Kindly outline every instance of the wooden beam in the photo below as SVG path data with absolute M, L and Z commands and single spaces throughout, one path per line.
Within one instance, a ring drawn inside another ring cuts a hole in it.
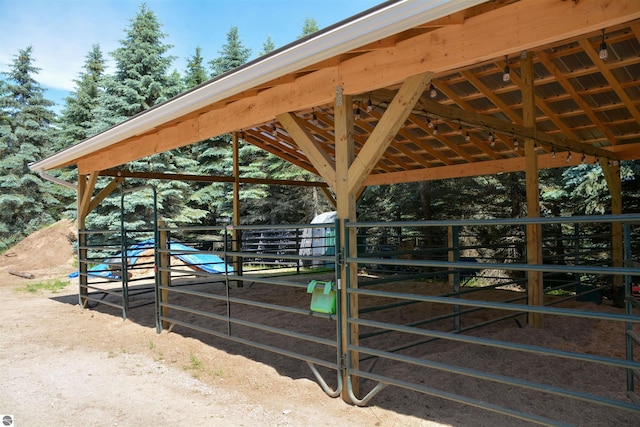
M 166 127 L 146 135 L 130 138 L 99 152 L 86 156 L 78 161 L 78 168 L 81 173 L 97 169 L 105 169 L 126 163 L 132 160 L 183 146 L 209 138 L 271 121 L 279 114 L 331 103 L 335 96 L 334 89 L 339 80 L 338 67 L 322 69 L 299 77 L 292 82 L 261 91 L 253 96 L 240 99 L 230 104 L 221 103 L 208 107 L 197 114 L 190 113 L 186 119 L 179 119 L 172 123 L 168 123 Z
M 411 77 L 404 82 L 391 102 L 356 158 L 349 168 L 348 192 L 352 194 L 359 190 L 363 182 L 373 169 L 408 117 L 422 94 L 426 86 L 431 80 L 433 73 L 429 72 Z
M 101 176 L 113 176 L 125 178 L 136 178 L 147 179 L 170 180 L 186 181 L 197 182 L 222 182 L 233 183 L 236 179 L 232 176 L 214 176 L 182 174 L 155 173 L 153 172 L 137 172 L 125 171 L 107 170 L 99 172 Z M 239 177 L 240 182 L 246 184 L 275 185 L 307 186 L 312 187 L 327 187 L 326 182 L 316 181 L 285 180 L 253 178 L 243 177 Z
M 87 179 L 87 175 L 78 175 L 77 200 L 77 216 L 78 238 L 78 257 L 79 303 L 82 308 L 86 308 L 88 303 L 88 278 L 87 274 L 88 270 L 88 263 L 87 256 L 88 252 L 87 245 L 87 236 L 83 232 L 86 228 L 86 215 L 83 215 L 81 207 L 86 191 Z
M 87 216 L 89 212 L 89 205 L 91 200 L 91 196 L 93 192 L 99 175 L 99 171 L 93 171 L 90 175 L 86 185 L 82 199 L 80 203 L 78 215 L 83 217 L 83 218 Z
M 167 223 L 163 220 L 159 220 L 157 226 L 161 229 L 158 233 L 159 237 L 159 248 L 162 250 L 157 254 L 159 263 L 160 271 L 155 273 L 159 276 L 161 290 L 159 294 L 160 302 L 162 303 L 161 314 L 164 318 L 169 318 L 169 291 L 168 289 L 171 285 L 171 275 L 169 270 L 171 265 L 171 255 L 169 251 L 169 235 L 168 231 L 162 229 L 166 227 Z M 171 324 L 168 320 L 162 320 L 157 327 L 159 328 L 158 333 L 163 329 L 168 330 Z
M 622 160 L 635 160 L 640 158 L 640 143 L 633 143 L 631 144 L 621 144 L 611 147 L 605 147 L 606 150 L 615 153 L 615 158 Z
M 467 124 L 482 127 L 509 134 L 513 134 L 525 138 L 530 138 L 560 149 L 556 151 L 565 150 L 592 156 L 614 159 L 618 157 L 610 151 L 577 141 L 571 140 L 560 135 L 553 135 L 542 132 L 537 132 L 535 128 L 531 128 L 515 123 L 507 122 L 490 116 L 482 115 L 455 107 L 428 100 L 422 98 L 420 104 L 427 112 L 454 121 L 458 119 Z
M 348 237 L 344 231 L 346 222 L 356 222 L 356 201 L 355 192 L 349 190 L 349 172 L 355 156 L 353 133 L 354 122 L 351 96 L 345 96 L 341 86 L 336 86 L 334 115 L 335 119 L 336 174 L 334 191 L 336 195 L 336 207 L 340 228 L 340 252 L 345 250 L 347 236 L 352 243 L 357 241 L 354 228 L 350 229 Z M 338 290 L 342 302 L 339 316 L 341 320 L 341 344 L 344 352 L 341 356 L 347 358 L 346 349 L 351 345 L 358 345 L 358 325 L 347 323 L 348 316 L 358 317 L 358 294 L 350 295 L 347 291 L 347 283 L 351 287 L 358 288 L 357 269 L 353 268 L 348 269 L 346 262 L 339 265 Z M 359 369 L 359 352 L 353 351 L 349 357 L 352 369 Z M 352 403 L 347 387 L 342 388 L 342 397 L 344 401 Z M 359 379 L 355 377 L 351 378 L 354 393 L 359 393 Z M 357 245 L 351 244 L 349 253 L 344 256 L 357 256 Z M 340 375 L 342 375 L 342 382 L 345 386 L 348 380 L 347 371 L 342 369 Z M 350 335 L 351 341 L 346 340 Z
M 372 51 L 345 60 L 332 67 L 323 68 L 298 77 L 292 82 L 276 86 L 228 104 L 221 102 L 176 120 L 168 127 L 143 136 L 135 137 L 79 160 L 78 167 L 81 174 L 118 165 L 159 152 L 165 151 L 229 132 L 267 122 L 279 114 L 330 103 L 333 99 L 333 88 L 341 83 L 345 94 L 358 94 L 403 82 L 409 76 L 431 71 L 444 72 L 490 60 L 512 53 L 535 48 L 640 18 L 640 2 L 611 2 L 583 1 L 578 3 L 553 0 L 522 0 L 487 13 L 469 18 L 462 26 L 445 27 L 401 41 L 389 48 Z M 600 155 L 585 151 L 586 154 Z
M 123 182 L 124 182 L 125 178 L 115 178 L 105 187 L 97 194 L 89 204 L 86 214 L 87 216 L 91 212 L 107 197 Z
M 554 0 L 522 0 L 486 13 L 469 18 L 460 26 L 445 27 L 398 42 L 393 49 L 378 50 L 344 61 L 341 65 L 341 75 L 345 84 L 345 93 L 358 94 L 403 81 L 407 76 L 432 71 L 437 74 L 499 58 L 505 55 L 533 50 L 559 41 L 577 37 L 640 18 L 640 2 L 628 1 L 613 2 L 591 1 L 574 2 Z
M 337 203 L 333 195 L 327 187 L 320 187 L 320 188 L 323 192 L 325 196 L 329 202 L 334 208 L 334 210 L 337 206 Z
M 318 172 L 329 185 L 331 187 L 335 189 L 336 182 L 335 171 L 335 163 L 306 127 L 304 121 L 292 113 L 285 113 L 277 115 L 277 119 L 280 123 L 306 155 Z
M 520 172 L 525 170 L 525 157 L 514 157 L 505 159 L 454 165 L 380 174 L 372 174 L 364 181 L 363 186 L 383 185 L 435 180 L 492 175 L 503 173 Z M 548 154 L 538 154 L 539 169 L 546 169 L 576 166 L 582 163 L 581 156 L 573 156 L 568 162 L 565 156 L 555 156 Z M 585 162 L 590 163 L 595 162 L 595 157 L 585 155 Z
M 622 188 L 619 163 L 616 162 L 612 164 L 602 162 L 601 167 L 606 180 L 611 197 L 611 214 L 618 215 L 623 213 L 622 198 Z M 616 222 L 611 224 L 612 244 L 611 250 L 612 254 L 613 267 L 622 267 L 624 263 L 623 232 L 621 222 Z M 615 306 L 620 307 L 624 307 L 625 292 L 624 287 L 623 276 L 615 275 L 613 281 L 613 301 Z
M 232 137 L 233 174 L 233 226 L 241 225 L 240 185 L 240 170 L 239 147 L 240 144 L 237 132 L 233 132 Z M 232 236 L 232 250 L 235 252 L 242 252 L 242 232 L 235 227 L 233 227 L 231 232 Z M 233 260 L 236 275 L 241 276 L 243 275 L 243 258 L 235 256 Z M 234 281 L 234 285 L 237 289 L 243 286 L 243 281 Z
M 540 218 L 538 159 L 536 151 L 536 140 L 532 138 L 525 138 L 524 142 L 525 148 L 525 174 L 527 213 L 527 218 Z M 523 117 L 523 125 L 530 129 L 535 129 L 535 105 L 533 63 L 533 56 L 532 52 L 525 52 L 521 61 Z M 526 224 L 526 233 L 527 264 L 543 264 L 542 251 L 542 228 L 540 224 Z M 528 306 L 540 306 L 544 305 L 543 277 L 542 272 L 530 271 L 527 274 L 527 286 Z M 528 323 L 537 328 L 542 328 L 542 315 L 538 313 L 528 313 Z

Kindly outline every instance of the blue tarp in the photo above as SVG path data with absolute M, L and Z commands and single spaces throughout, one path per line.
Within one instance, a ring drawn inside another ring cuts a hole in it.
M 180 243 L 171 241 L 170 246 L 173 256 L 179 259 L 193 268 L 210 273 L 217 274 L 233 273 L 233 267 L 225 264 L 221 258 L 213 254 L 199 252 L 195 249 Z M 128 265 L 135 265 L 138 256 L 146 250 L 154 248 L 154 240 L 150 239 L 131 246 L 127 250 L 126 254 Z M 105 262 L 92 267 L 88 272 L 88 275 L 111 278 L 116 278 L 112 269 L 112 264 Z M 109 259 L 118 262 L 122 257 L 122 253 L 117 254 Z M 69 275 L 71 279 L 79 276 L 79 272 L 74 272 Z M 173 253 L 173 251 L 184 252 L 197 252 L 195 253 Z

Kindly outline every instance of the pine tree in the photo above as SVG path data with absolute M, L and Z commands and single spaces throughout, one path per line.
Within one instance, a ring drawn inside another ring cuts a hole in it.
M 267 54 L 274 50 L 275 50 L 276 47 L 274 42 L 271 36 L 269 34 L 263 44 L 262 50 L 259 55 L 262 56 Z
M 198 183 L 195 191 L 190 197 L 188 206 L 199 212 L 206 212 L 203 222 L 207 225 L 216 225 L 221 221 L 227 223 L 232 216 L 232 189 L 229 183 L 218 183 L 208 184 Z M 191 170 L 195 173 L 213 176 L 230 176 L 232 172 L 232 139 L 230 134 L 226 134 L 206 140 L 191 146 L 191 158 L 198 159 L 199 163 L 196 169 Z M 227 33 L 227 42 L 220 51 L 220 56 L 209 62 L 212 70 L 212 77 L 215 77 L 240 66 L 247 61 L 251 53 L 250 49 L 243 46 L 238 34 L 238 28 L 232 26 Z M 189 61 L 187 75 L 199 75 L 201 60 L 199 47 L 194 57 Z
M 52 122 L 56 118 L 50 108 L 54 103 L 44 98 L 42 88 L 33 76 L 40 70 L 33 65 L 32 48 L 29 46 L 15 56 L 9 72 L 2 73 L 5 78 L 0 84 L 0 246 L 0 250 L 6 249 L 30 233 L 57 219 L 59 201 L 54 197 L 50 184 L 28 170 L 28 164 L 41 159 L 52 153 L 52 149 L 49 137 Z
M 95 110 L 96 124 L 91 131 L 101 131 L 166 100 L 180 93 L 184 87 L 184 82 L 177 71 L 169 71 L 174 58 L 166 54 L 171 47 L 163 42 L 165 34 L 160 31 L 161 26 L 154 13 L 143 4 L 131 23 L 121 44 L 112 54 L 115 60 L 116 68 L 114 75 L 106 76 L 100 81 L 104 88 L 98 99 L 98 104 Z M 130 229 L 149 224 L 152 214 L 152 202 L 149 192 L 127 193 L 123 213 L 120 208 L 121 200 L 118 193 L 104 200 L 96 210 L 96 214 L 87 217 L 88 226 L 103 229 L 113 229 L 120 225 L 120 214 L 124 216 L 125 226 Z M 127 180 L 126 187 L 132 187 L 147 184 L 154 185 L 157 190 L 158 214 L 169 224 L 181 224 L 199 221 L 205 212 L 186 207 L 184 201 L 188 199 L 192 191 L 188 183 L 168 180 L 155 180 L 147 181 Z M 183 172 L 194 164 L 195 160 L 186 157 L 181 150 L 173 150 L 130 162 L 123 167 L 129 170 L 139 172 Z M 105 184 L 100 181 L 98 187 Z
M 66 99 L 66 105 L 62 112 L 60 120 L 61 130 L 59 134 L 59 149 L 63 149 L 70 145 L 78 142 L 90 136 L 90 130 L 93 126 L 95 118 L 95 111 L 99 103 L 100 84 L 106 68 L 105 61 L 99 45 L 94 45 L 91 51 L 87 54 L 84 69 L 75 81 L 76 87 Z
M 244 46 L 239 37 L 238 28 L 233 25 L 226 34 L 227 42 L 220 51 L 220 56 L 209 62 L 213 71 L 212 77 L 215 77 L 240 66 L 247 62 L 251 54 L 251 49 Z
M 166 54 L 172 46 L 162 42 L 166 35 L 160 31 L 161 26 L 157 19 L 156 15 L 143 4 L 138 13 L 131 21 L 131 25 L 126 31 L 126 37 L 121 41 L 121 45 L 112 53 L 116 66 L 115 75 L 104 77 L 103 82 L 104 90 L 101 94 L 99 104 L 95 112 L 97 121 L 92 131 L 98 133 L 180 93 L 181 88 L 169 71 L 171 65 L 175 57 Z
M 302 38 L 309 35 L 319 31 L 319 27 L 318 24 L 314 18 L 311 18 L 307 17 L 304 22 L 301 34 L 298 38 Z
M 187 69 L 185 73 L 184 82 L 188 89 L 199 85 L 207 81 L 208 77 L 207 72 L 203 64 L 203 59 L 201 55 L 201 47 L 196 47 L 194 56 L 190 57 L 187 63 Z

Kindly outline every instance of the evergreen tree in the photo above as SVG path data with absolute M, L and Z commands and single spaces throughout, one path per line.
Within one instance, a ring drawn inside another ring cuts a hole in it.
M 218 225 L 219 221 L 227 224 L 232 216 L 232 185 L 228 183 L 213 183 L 209 184 L 197 183 L 196 189 L 189 199 L 188 207 L 208 212 L 203 219 L 204 225 Z M 214 176 L 231 176 L 233 171 L 231 146 L 232 142 L 230 133 L 206 140 L 191 146 L 192 152 L 192 158 L 198 159 L 198 165 L 191 171 L 195 174 Z
M 184 82 L 187 88 L 191 88 L 199 85 L 207 81 L 208 79 L 207 71 L 203 65 L 203 59 L 201 55 L 201 47 L 196 47 L 194 55 L 188 60 L 187 64 L 187 68 L 184 79 Z
M 49 137 L 52 122 L 55 117 L 50 108 L 54 103 L 44 98 L 42 88 L 33 76 L 40 71 L 33 64 L 32 47 L 27 47 L 15 56 L 9 72 L 2 73 L 5 78 L 0 84 L 0 250 L 4 250 L 32 232 L 57 219 L 59 203 L 51 190 L 51 185 L 29 171 L 28 164 L 41 159 L 52 153 L 52 149 Z
M 94 125 L 95 117 L 94 113 L 99 104 L 99 94 L 101 90 L 101 84 L 106 68 L 106 64 L 99 45 L 93 45 L 91 51 L 87 54 L 83 70 L 75 81 L 76 86 L 69 96 L 65 100 L 65 106 L 59 121 L 59 128 L 55 135 L 56 151 L 62 150 L 91 136 L 91 130 Z M 70 217 L 75 217 L 77 213 L 76 195 L 64 187 L 54 186 L 54 190 L 59 194 L 59 198 L 66 208 L 64 215 Z M 77 168 L 72 168 L 60 170 L 53 170 L 51 174 L 67 182 L 77 182 Z
M 121 44 L 112 54 L 116 64 L 116 70 L 114 75 L 104 77 L 101 82 L 104 88 L 99 97 L 97 107 L 94 111 L 96 122 L 92 132 L 101 131 L 162 102 L 180 93 L 184 87 L 182 79 L 177 71 L 169 71 L 174 57 L 166 55 L 171 46 L 163 42 L 165 34 L 160 31 L 161 26 L 154 13 L 143 4 L 131 23 Z M 151 184 L 157 188 L 158 214 L 169 224 L 186 223 L 199 221 L 204 212 L 186 207 L 184 201 L 190 197 L 191 190 L 189 184 L 177 181 L 161 180 L 144 181 L 128 180 L 127 187 Z M 182 149 L 169 152 L 155 154 L 129 163 L 123 167 L 132 171 L 143 172 L 182 172 L 193 165 L 196 161 L 185 156 Z M 127 193 L 123 212 L 126 228 L 136 228 L 149 223 L 152 216 L 152 205 L 149 192 Z M 104 229 L 119 227 L 121 211 L 119 193 L 105 200 L 87 220 L 89 226 Z
M 203 222 L 207 225 L 216 225 L 221 221 L 226 224 L 232 216 L 232 186 L 228 183 L 217 183 L 207 184 L 199 183 L 189 200 L 188 206 L 199 212 L 206 212 Z M 218 137 L 206 140 L 191 146 L 191 158 L 198 159 L 198 164 L 193 173 L 215 176 L 232 176 L 232 164 L 233 159 L 232 150 L 232 138 L 229 133 Z M 238 35 L 238 28 L 232 26 L 227 33 L 227 42 L 220 51 L 220 56 L 208 62 L 212 69 L 212 77 L 215 77 L 242 65 L 247 61 L 251 53 L 250 49 L 245 48 Z M 187 75 L 194 76 L 201 71 L 201 60 L 199 47 L 189 63 Z
M 131 25 L 126 31 L 126 36 L 121 42 L 121 46 L 112 53 L 116 66 L 115 76 L 106 76 L 103 80 L 104 90 L 101 94 L 99 104 L 95 112 L 97 121 L 92 131 L 98 133 L 180 93 L 181 89 L 174 76 L 170 74 L 169 69 L 175 57 L 166 54 L 172 46 L 162 42 L 166 35 L 160 31 L 161 26 L 157 19 L 156 15 L 143 4 L 135 18 L 131 19 Z
M 210 61 L 210 64 L 213 72 L 212 77 L 215 77 L 240 66 L 247 62 L 251 54 L 251 49 L 244 46 L 239 37 L 238 28 L 232 25 L 226 35 L 227 42 L 219 52 L 220 56 Z
M 66 99 L 66 106 L 62 111 L 62 115 L 60 121 L 61 130 L 59 134 L 59 149 L 63 149 L 70 145 L 78 142 L 90 136 L 90 129 L 92 128 L 95 117 L 94 113 L 98 106 L 101 80 L 105 72 L 106 65 L 99 45 L 94 45 L 91 50 L 87 55 L 83 70 L 75 81 L 76 87 Z
M 263 44 L 262 50 L 259 55 L 262 56 L 267 54 L 274 50 L 275 50 L 276 47 L 274 42 L 271 36 L 269 34 Z
M 303 26 L 302 31 L 299 37 L 297 38 L 302 38 L 309 35 L 319 31 L 319 27 L 318 24 L 314 18 L 312 18 L 306 17 Z

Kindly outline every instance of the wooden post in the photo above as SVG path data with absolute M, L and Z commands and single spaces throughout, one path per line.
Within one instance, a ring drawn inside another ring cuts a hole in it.
M 353 120 L 352 97 L 343 95 L 340 86 L 336 91 L 336 98 L 334 114 L 335 119 L 336 187 L 335 185 L 337 212 L 341 229 L 344 230 L 345 220 L 356 221 L 356 200 L 355 193 L 348 191 L 349 169 L 354 159 Z M 341 343 L 345 355 L 348 344 L 358 345 L 359 329 L 357 325 L 352 325 L 348 332 L 347 320 L 348 316 L 358 317 L 358 300 L 357 295 L 349 297 L 347 293 L 347 282 L 353 287 L 357 287 L 357 271 L 353 268 L 347 269 L 346 263 L 342 263 L 339 267 L 339 290 L 342 302 L 340 316 L 342 322 Z M 356 230 L 352 228 L 349 232 L 350 253 L 343 256 L 357 256 L 357 241 Z M 347 378 L 346 371 L 342 370 L 343 385 L 342 395 L 343 401 L 351 402 L 346 385 Z M 359 369 L 359 352 L 351 352 L 349 355 L 352 369 Z M 353 392 L 359 394 L 359 379 L 352 376 Z M 340 246 L 341 250 L 345 248 L 346 238 L 345 233 L 340 232 Z M 347 332 L 350 333 L 351 341 L 347 339 Z
M 536 141 L 532 138 L 524 138 L 525 158 L 527 218 L 540 218 L 539 199 L 538 160 L 535 148 Z M 533 55 L 529 51 L 522 55 L 521 67 L 522 79 L 523 125 L 535 131 L 536 126 L 535 117 L 535 100 L 533 74 Z M 542 249 L 542 228 L 540 224 L 527 224 L 526 232 L 527 264 L 543 264 Z M 542 272 L 529 271 L 527 275 L 527 282 L 528 304 L 532 306 L 542 306 L 544 297 Z M 542 328 L 542 315 L 538 313 L 528 313 L 528 323 L 537 328 Z
M 622 214 L 622 192 L 619 162 L 610 163 L 603 159 L 601 165 L 611 196 L 611 213 L 614 215 Z M 611 250 L 613 267 L 622 267 L 624 263 L 623 236 L 622 224 L 619 222 L 611 224 L 612 242 Z M 613 302 L 616 307 L 624 307 L 625 294 L 623 276 L 619 275 L 615 275 L 613 279 Z
M 234 177 L 233 188 L 233 222 L 234 228 L 232 230 L 232 250 L 235 252 L 240 252 L 242 248 L 241 243 L 242 235 L 241 231 L 236 229 L 235 226 L 240 225 L 240 181 L 239 144 L 238 135 L 234 132 L 232 137 L 233 149 L 233 173 Z M 243 272 L 243 258 L 234 256 L 233 263 L 236 275 L 242 276 Z M 234 281 L 235 287 L 242 287 L 243 283 L 242 281 Z
M 159 235 L 159 247 L 161 251 L 159 255 L 159 261 L 158 259 L 160 270 L 159 275 L 161 290 L 159 295 L 160 299 L 159 303 L 168 303 L 169 299 L 169 292 L 167 287 L 171 286 L 171 273 L 165 269 L 170 268 L 170 253 L 165 251 L 169 250 L 169 238 L 168 231 L 161 229 L 166 227 L 166 222 L 161 219 L 158 223 L 158 228 L 160 228 Z M 169 317 L 169 308 L 163 305 L 161 305 L 159 314 L 163 317 Z M 161 324 L 163 329 L 167 329 L 171 326 L 168 321 L 162 320 Z
M 88 302 L 87 298 L 88 292 L 88 278 L 87 274 L 88 270 L 87 259 L 87 248 L 86 250 L 87 241 L 86 234 L 82 233 L 86 230 L 86 215 L 83 211 L 82 206 L 82 201 L 86 192 L 87 176 L 85 175 L 78 175 L 77 202 L 77 216 L 78 238 L 78 244 L 79 296 L 79 303 L 82 308 L 86 308 Z

